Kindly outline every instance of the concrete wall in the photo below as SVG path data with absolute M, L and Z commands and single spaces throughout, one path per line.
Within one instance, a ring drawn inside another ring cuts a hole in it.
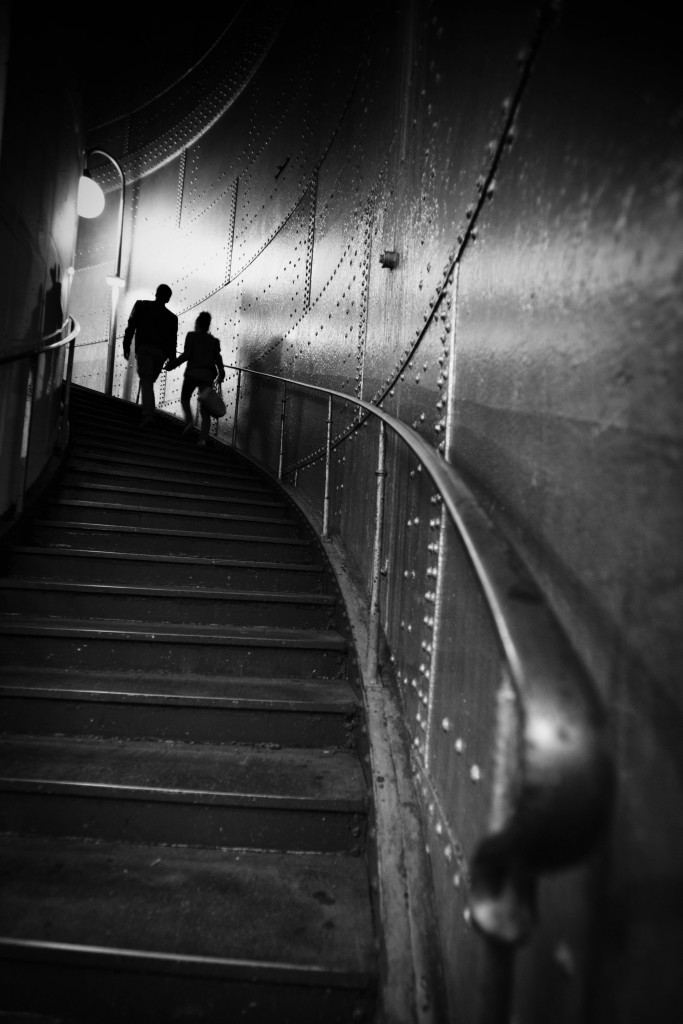
M 282 13 L 276 4 L 248 8 L 214 52 L 203 77 L 90 135 L 89 143 L 112 151 L 127 175 L 122 328 L 135 298 L 150 297 L 161 279 L 170 283 L 183 337 L 201 308 L 210 310 L 225 360 L 335 387 L 378 404 L 412 425 L 463 471 L 497 523 L 519 547 L 588 668 L 608 708 L 620 783 L 616 813 L 603 847 L 588 865 L 543 883 L 537 937 L 520 953 L 515 1008 L 517 1021 L 673 1022 L 682 995 L 678 967 L 683 931 L 683 841 L 681 649 L 681 359 L 683 235 L 681 228 L 681 83 L 671 26 L 657 4 L 638 14 L 584 5 L 406 3 L 350 5 L 337 20 Z M 73 309 L 84 323 L 79 372 L 84 383 L 98 384 L 107 327 L 106 273 L 111 273 L 117 182 L 102 168 L 109 201 L 104 221 L 85 224 L 79 236 Z M 465 936 L 449 946 L 453 921 L 444 926 L 444 948 L 460 951 L 445 963 L 453 1019 L 472 1020 L 474 1002 L 465 946 L 480 941 L 461 921 Z M 437 888 L 457 902 L 437 835 L 430 836 Z M 177 410 L 180 373 L 159 382 L 161 404 Z M 115 390 L 133 394 L 135 383 L 118 355 Z M 379 263 L 387 249 L 399 253 L 395 271 Z M 253 455 L 273 441 L 255 437 Z

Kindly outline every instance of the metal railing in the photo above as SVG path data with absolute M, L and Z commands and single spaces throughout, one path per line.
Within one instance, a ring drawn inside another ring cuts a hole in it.
M 21 515 L 29 488 L 36 482 L 54 454 L 61 448 L 68 425 L 68 413 L 75 341 L 81 326 L 70 316 L 59 329 L 42 338 L 36 348 L 0 358 L 0 393 L 2 397 L 2 413 L 0 417 L 0 434 L 2 438 L 2 473 L 0 477 L 0 515 L 5 522 L 15 520 Z
M 513 946 L 525 939 L 533 925 L 537 876 L 573 864 L 589 854 L 607 821 L 613 799 L 613 770 L 605 736 L 605 719 L 597 690 L 538 585 L 461 475 L 412 428 L 368 403 L 344 393 L 253 370 L 226 366 L 234 385 L 231 442 L 294 486 L 319 513 L 323 538 L 338 534 L 370 599 L 366 672 L 377 679 L 381 628 L 386 636 L 435 833 L 443 838 L 444 856 L 462 877 L 472 919 L 479 930 L 497 942 Z M 468 744 L 480 752 L 466 772 L 471 782 L 487 781 L 486 800 L 475 803 L 453 784 L 454 767 Z M 354 446 L 353 469 L 344 453 Z M 418 605 L 418 615 L 405 611 Z

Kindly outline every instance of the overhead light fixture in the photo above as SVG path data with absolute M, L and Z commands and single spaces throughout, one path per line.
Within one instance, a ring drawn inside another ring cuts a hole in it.
M 92 178 L 89 170 L 85 168 L 79 182 L 77 201 L 77 212 L 78 216 L 90 219 L 98 217 L 102 213 L 105 203 L 105 197 L 102 188 Z

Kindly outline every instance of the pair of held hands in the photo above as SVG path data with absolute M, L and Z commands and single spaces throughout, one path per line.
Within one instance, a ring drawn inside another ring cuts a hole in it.
M 176 356 L 175 358 L 167 360 L 163 368 L 167 371 L 171 371 L 175 369 L 184 362 L 184 358 L 181 356 Z M 128 361 L 130 357 L 131 347 L 130 345 L 123 347 L 124 358 Z M 221 371 L 218 376 L 217 381 L 221 385 L 225 379 L 225 372 Z

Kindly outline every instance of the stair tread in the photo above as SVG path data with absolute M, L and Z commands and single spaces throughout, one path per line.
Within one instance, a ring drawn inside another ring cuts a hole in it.
M 106 534 L 130 534 L 146 536 L 159 536 L 183 538 L 195 538 L 220 542 L 259 543 L 270 545 L 284 544 L 299 548 L 310 547 L 310 540 L 303 538 L 283 538 L 257 535 L 220 533 L 207 531 L 196 531 L 127 525 L 90 523 L 86 521 L 75 521 L 35 519 L 32 524 L 37 527 L 48 528 L 57 531 L 73 530 L 78 531 L 94 531 Z
M 12 550 L 19 554 L 38 554 L 42 557 L 64 556 L 89 559 L 98 558 L 146 562 L 146 561 L 197 565 L 239 566 L 259 568 L 272 568 L 296 572 L 320 571 L 322 567 L 319 563 L 292 563 L 250 560 L 244 559 L 224 559 L 206 556 L 198 556 L 114 551 L 83 549 L 57 546 L 21 545 L 13 545 Z
M 108 466 L 131 466 L 172 471 L 187 472 L 200 476 L 208 475 L 232 479 L 234 473 L 255 488 L 264 489 L 272 486 L 271 482 L 260 478 L 254 471 L 250 472 L 242 467 L 238 472 L 233 464 L 222 459 L 214 459 L 206 461 L 193 458 L 191 453 L 184 454 L 175 447 L 166 449 L 166 457 L 156 453 L 147 455 L 136 446 L 124 446 L 102 445 L 100 449 L 94 449 L 83 440 L 76 440 L 71 450 L 70 467 L 77 466 L 84 462 L 95 467 L 101 467 L 103 472 L 108 472 Z
M 202 502 L 219 502 L 223 505 L 227 504 L 236 505 L 244 504 L 255 505 L 266 508 L 288 508 L 287 503 L 283 500 L 267 500 L 263 498 L 237 498 L 228 494 L 212 494 L 183 491 L 156 490 L 148 489 L 138 486 L 133 487 L 122 484 L 104 484 L 79 480 L 71 481 L 64 479 L 59 484 L 60 490 L 84 489 L 106 493 L 124 493 L 162 497 L 172 499 L 186 499 L 190 497 L 198 505 Z
M 322 647 L 342 650 L 346 649 L 346 640 L 335 630 L 298 629 L 291 627 L 256 626 L 221 626 L 217 624 L 178 624 L 163 622 L 158 623 L 94 618 L 67 621 L 57 617 L 24 616 L 13 612 L 0 612 L 0 632 L 27 635 L 44 634 L 87 637 L 110 636 L 153 639 L 170 642 L 184 642 L 202 640 L 220 643 L 256 642 L 277 647 L 293 645 L 300 647 Z
M 341 855 L 295 854 L 119 844 L 53 837 L 49 839 L 5 836 L 0 851 L 0 872 L 5 880 L 0 893 L 3 938 L 93 948 L 173 956 L 175 970 L 179 969 L 177 958 L 207 957 L 238 972 L 240 964 L 257 974 L 289 966 L 311 975 L 322 974 L 317 983 L 324 983 L 328 975 L 353 974 L 357 983 L 368 983 L 375 963 L 366 871 L 362 859 Z
M 366 787 L 356 753 L 339 748 L 272 748 L 268 745 L 226 745 L 172 741 L 86 737 L 4 735 L 0 747 L 0 788 L 45 791 L 167 801 L 234 805 L 299 807 L 365 811 Z
M 0 696 L 66 697 L 70 699 L 111 700 L 235 708 L 251 708 L 267 710 L 292 710 L 301 708 L 313 712 L 352 712 L 358 707 L 358 701 L 348 681 L 332 679 L 318 680 L 287 678 L 218 678 L 207 676 L 165 675 L 148 673 L 78 672 L 71 669 L 0 667 Z
M 119 511 L 127 513 L 150 513 L 161 516 L 174 516 L 187 517 L 189 510 L 169 508 L 157 508 L 153 506 L 137 506 L 111 502 L 97 502 L 80 499 L 51 499 L 49 503 L 64 507 L 68 507 L 114 511 Z M 290 518 L 274 517 L 265 519 L 261 517 L 257 518 L 249 515 L 239 515 L 227 513 L 193 510 L 191 514 L 196 518 L 221 521 L 244 520 L 257 524 L 266 523 L 276 523 L 292 527 L 293 522 Z M 205 496 L 198 496 L 200 500 Z

